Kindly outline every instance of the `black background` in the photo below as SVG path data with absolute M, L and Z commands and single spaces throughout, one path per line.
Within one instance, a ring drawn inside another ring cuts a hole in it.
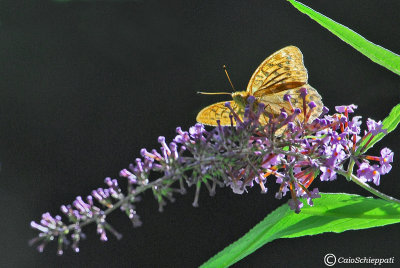
M 165 212 L 159 214 L 156 200 L 147 192 L 137 209 L 145 225 L 133 230 L 128 219 L 118 211 L 109 217 L 111 224 L 125 236 L 119 241 L 110 236 L 110 242 L 100 242 L 93 226 L 86 228 L 87 240 L 81 243 L 81 253 L 75 255 L 70 249 L 61 257 L 56 257 L 56 243 L 50 244 L 41 255 L 26 242 L 37 234 L 28 226 L 31 220 L 39 221 L 43 211 L 58 215 L 60 205 L 71 202 L 76 195 L 86 196 L 93 189 L 103 186 L 104 176 L 115 176 L 138 156 L 141 148 L 159 148 L 157 137 L 164 134 L 169 141 L 174 137 L 176 125 L 186 129 L 195 123 L 195 115 L 205 105 L 224 100 L 227 96 L 202 96 L 194 94 L 199 90 L 216 91 L 231 91 L 221 67 L 227 63 L 232 80 L 238 89 L 244 90 L 253 71 L 266 56 L 285 46 L 294 44 L 302 50 L 309 75 L 309 83 L 319 90 L 326 106 L 333 110 L 335 105 L 359 104 L 358 115 L 382 120 L 399 100 L 400 80 L 398 76 L 368 59 L 298 11 L 285 1 L 127 1 L 95 1 L 60 3 L 45 1 L 0 1 L 0 159 L 2 166 L 0 176 L 1 224 L 0 263 L 2 267 L 54 266 L 141 267 L 196 267 L 237 239 L 283 202 L 274 199 L 275 183 L 269 180 L 270 193 L 262 196 L 258 187 L 243 195 L 235 195 L 228 189 L 219 189 L 213 199 L 203 190 L 200 197 L 200 208 L 192 208 L 194 189 L 167 206 Z M 395 262 L 400 263 L 399 226 L 393 225 L 381 228 L 273 241 L 240 262 L 236 266 L 323 266 L 323 256 L 329 252 L 340 256 L 395 257 Z M 398 32 L 400 3 L 396 1 L 303 1 L 308 5 L 360 33 L 368 39 L 392 51 L 399 52 L 400 36 Z M 371 153 L 379 154 L 379 148 L 387 146 L 396 152 L 392 172 L 382 177 L 379 189 L 392 196 L 400 197 L 398 129 L 383 140 Z M 314 186 L 325 192 L 345 192 L 369 195 L 363 190 L 341 177 L 333 182 L 315 182 Z

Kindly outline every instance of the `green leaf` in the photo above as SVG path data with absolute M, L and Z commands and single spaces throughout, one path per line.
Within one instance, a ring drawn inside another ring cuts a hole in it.
M 293 6 L 303 13 L 307 15 L 314 20 L 338 37 L 369 58 L 373 61 L 385 67 L 395 73 L 400 75 L 400 56 L 384 48 L 369 41 L 362 36 L 352 30 L 341 24 L 315 11 L 309 7 L 301 3 L 294 0 L 288 0 Z
M 314 207 L 304 206 L 299 214 L 294 213 L 287 204 L 283 205 L 274 211 L 252 229 L 244 236 L 220 252 L 205 263 L 200 267 L 227 267 L 237 262 L 267 243 L 279 238 L 291 238 L 330 232 L 340 233 L 349 230 L 364 229 L 392 224 L 400 222 L 400 205 L 379 199 L 367 198 L 358 195 L 342 194 L 327 194 L 321 194 L 321 198 L 314 199 Z
M 366 152 L 369 148 L 371 148 L 374 144 L 380 140 L 389 133 L 395 129 L 398 125 L 400 121 L 400 104 L 397 104 L 391 111 L 388 116 L 384 119 L 382 123 L 383 127 L 382 128 L 387 130 L 387 134 L 381 133 L 377 134 L 370 142 L 363 151 L 362 153 Z M 370 136 L 369 134 L 361 144 L 358 150 L 357 151 L 358 153 L 368 141 Z

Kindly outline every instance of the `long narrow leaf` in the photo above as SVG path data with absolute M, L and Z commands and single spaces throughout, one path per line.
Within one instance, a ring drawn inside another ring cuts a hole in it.
M 369 41 L 362 36 L 352 30 L 341 24 L 336 22 L 320 13 L 315 11 L 309 7 L 301 3 L 294 0 L 288 0 L 293 6 L 303 13 L 307 15 L 314 20 L 344 41 L 366 56 L 373 61 L 385 67 L 395 73 L 400 75 L 400 56 L 384 48 Z
M 392 224 L 400 222 L 400 205 L 379 199 L 367 198 L 358 195 L 342 194 L 322 194 L 321 198 L 314 199 L 314 207 L 305 206 L 299 214 L 296 214 L 290 210 L 287 204 L 283 205 L 274 211 L 252 229 L 244 236 L 220 252 L 205 263 L 200 267 L 226 267 L 237 262 L 267 243 L 279 238 L 291 238 L 309 235 L 314 235 L 327 232 L 334 232 L 339 233 L 350 230 L 364 229 Z

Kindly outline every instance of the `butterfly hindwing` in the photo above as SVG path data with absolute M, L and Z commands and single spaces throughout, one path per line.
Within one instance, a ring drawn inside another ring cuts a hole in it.
M 319 116 L 322 112 L 323 105 L 321 96 L 319 94 L 312 86 L 306 84 L 299 87 L 279 92 L 272 95 L 264 95 L 258 98 L 258 101 L 265 104 L 265 111 L 272 114 L 276 116 L 280 114 L 282 107 L 289 114 L 291 114 L 291 107 L 289 103 L 283 100 L 284 94 L 289 94 L 291 97 L 291 101 L 293 108 L 299 108 L 303 111 L 303 101 L 300 95 L 300 88 L 306 88 L 308 93 L 306 96 L 306 103 L 313 101 L 316 105 L 311 114 L 309 121 L 310 122 Z M 297 118 L 301 121 L 305 118 L 302 112 Z
M 196 120 L 201 123 L 206 125 L 217 126 L 217 120 L 220 120 L 220 124 L 224 126 L 225 125 L 231 125 L 231 121 L 230 116 L 231 112 L 230 109 L 225 106 L 226 101 L 222 102 L 219 102 L 208 106 L 202 109 L 198 114 Z M 239 107 L 234 101 L 230 101 L 231 106 L 234 111 L 238 114 L 242 114 L 242 113 L 239 108 Z M 235 126 L 236 122 L 233 118 L 233 126 L 234 124 Z
M 294 46 L 287 46 L 274 53 L 261 63 L 252 76 L 247 87 L 247 92 L 256 97 L 262 96 L 268 94 L 273 94 L 291 88 L 295 88 L 307 83 L 308 76 L 307 71 L 303 63 L 303 56 L 300 50 Z

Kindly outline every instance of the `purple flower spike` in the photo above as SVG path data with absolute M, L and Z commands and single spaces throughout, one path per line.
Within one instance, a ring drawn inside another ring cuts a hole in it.
M 44 213 L 39 222 L 32 222 L 30 226 L 40 233 L 32 242 L 39 244 L 38 248 L 41 252 L 48 241 L 58 240 L 58 254 L 63 253 L 63 245 L 72 242 L 71 247 L 75 252 L 79 252 L 79 242 L 85 237 L 81 229 L 91 223 L 96 224 L 101 241 L 108 241 L 108 233 L 113 233 L 118 239 L 122 236 L 107 223 L 109 212 L 120 210 L 127 216 L 134 227 L 140 226 L 141 222 L 135 206 L 144 191 L 151 190 L 161 211 L 168 202 L 173 202 L 177 193 L 184 194 L 187 186 L 196 186 L 193 205 L 198 206 L 201 191 L 208 190 L 210 195 L 214 195 L 218 186 L 227 187 L 237 194 L 246 194 L 249 187 L 260 187 L 264 194 L 274 179 L 279 185 L 275 198 L 289 198 L 288 205 L 298 214 L 304 205 L 313 205 L 313 200 L 321 196 L 316 188 L 312 189 L 311 185 L 320 173 L 320 181 L 331 181 L 336 179 L 338 174 L 344 174 L 351 169 L 344 167 L 350 163 L 356 163 L 358 167 L 357 174 L 359 180 L 368 183 L 380 184 L 381 175 L 388 173 L 392 169 L 393 153 L 388 147 L 381 150 L 380 157 L 364 155 L 364 150 L 375 134 L 383 132 L 382 123 L 368 119 L 368 132 L 360 138 L 361 117 L 349 117 L 357 106 L 353 105 L 335 107 L 339 113 L 327 116 L 328 109 L 324 107 L 321 115 L 312 122 L 308 120 L 316 109 L 316 104 L 306 99 L 307 89 L 301 88 L 301 95 L 303 99 L 295 103 L 298 108 L 294 109 L 290 95 L 284 96 L 286 110 L 267 112 L 264 103 L 258 103 L 257 109 L 254 97 L 248 97 L 246 106 L 241 108 L 240 112 L 232 109 L 231 102 L 225 103 L 230 112 L 230 118 L 225 114 L 220 118 L 216 115 L 217 127 L 206 132 L 205 126 L 199 123 L 184 132 L 180 127 L 176 127 L 177 137 L 167 145 L 164 135 L 157 138 L 162 147 L 157 150 L 140 150 L 141 157 L 129 164 L 129 169 L 121 169 L 119 180 L 108 177 L 104 180 L 106 186 L 93 190 L 85 200 L 79 196 L 70 204 L 61 206 L 62 217 Z M 121 190 L 120 185 L 128 185 L 125 191 Z M 363 148 L 359 148 L 362 140 L 366 141 Z M 298 118 L 303 111 L 304 118 Z M 226 126 L 229 119 L 232 124 Z M 308 200 L 303 205 L 302 199 Z M 376 162 L 370 165 L 367 161 Z

